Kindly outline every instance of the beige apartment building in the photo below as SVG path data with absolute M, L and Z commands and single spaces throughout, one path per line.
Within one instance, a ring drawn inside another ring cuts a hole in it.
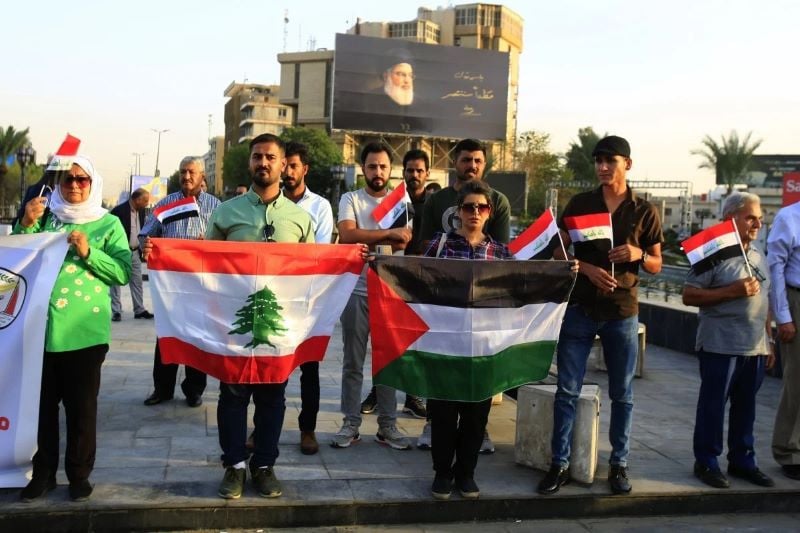
M 224 192 L 223 177 L 223 165 L 224 149 L 225 145 L 223 136 L 217 136 L 209 139 L 209 151 L 203 156 L 204 160 L 206 175 L 206 181 L 210 192 L 214 194 L 220 195 Z
M 519 65 L 519 57 L 523 47 L 523 20 L 519 15 L 503 5 L 477 3 L 432 9 L 419 7 L 416 19 L 399 22 L 372 22 L 358 21 L 347 33 L 371 37 L 408 40 L 421 43 L 488 49 L 509 53 L 509 71 L 505 141 L 489 143 L 495 169 L 500 170 L 513 167 L 513 153 L 516 136 Z M 281 71 L 279 102 L 293 109 L 293 125 L 319 128 L 330 131 L 334 52 L 330 50 L 278 54 Z M 420 148 L 431 154 L 434 180 L 444 181 L 447 169 L 451 166 L 450 151 L 456 140 L 391 134 L 369 136 L 339 130 L 331 132 L 332 138 L 341 148 L 346 163 L 357 163 L 358 149 L 365 142 L 379 139 L 391 146 L 399 158 L 409 149 Z
M 263 133 L 281 134 L 283 129 L 293 124 L 293 113 L 294 109 L 290 106 L 282 105 L 279 101 L 279 87 L 275 85 L 265 85 L 245 83 L 238 83 L 234 81 L 224 90 L 224 96 L 230 99 L 225 103 L 224 116 L 225 132 L 223 153 L 232 146 L 248 142 L 253 138 Z

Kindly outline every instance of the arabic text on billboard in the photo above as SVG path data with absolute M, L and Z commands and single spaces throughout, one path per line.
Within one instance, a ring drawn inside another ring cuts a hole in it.
M 508 90 L 508 54 L 495 51 L 417 43 L 401 40 L 337 34 L 334 71 L 334 89 L 331 128 L 336 129 L 449 138 L 471 137 L 486 140 L 505 139 L 506 129 Z

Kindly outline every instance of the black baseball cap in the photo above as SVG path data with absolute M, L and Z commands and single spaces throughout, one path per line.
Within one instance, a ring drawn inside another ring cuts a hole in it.
M 613 156 L 618 155 L 622 156 L 626 158 L 630 158 L 630 146 L 627 140 L 618 136 L 608 136 L 598 141 L 592 153 L 592 157 L 599 155 L 609 155 Z

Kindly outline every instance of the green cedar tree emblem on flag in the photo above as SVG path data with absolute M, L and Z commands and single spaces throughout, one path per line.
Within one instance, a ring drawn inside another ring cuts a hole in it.
M 256 347 L 261 344 L 266 344 L 275 349 L 275 345 L 270 342 L 270 336 L 279 336 L 288 329 L 284 327 L 280 312 L 284 309 L 278 304 L 275 294 L 266 286 L 261 290 L 249 295 L 246 304 L 236 312 L 237 319 L 233 324 L 234 328 L 228 334 L 243 334 L 252 333 L 253 338 L 245 347 Z

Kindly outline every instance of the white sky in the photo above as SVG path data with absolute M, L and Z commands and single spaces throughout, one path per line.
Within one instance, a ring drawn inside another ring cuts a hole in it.
M 121 190 L 135 160 L 132 152 L 143 152 L 142 173 L 151 174 L 155 167 L 156 135 L 150 128 L 171 129 L 161 137 L 161 175 L 172 174 L 182 156 L 207 152 L 208 114 L 213 114 L 212 135 L 223 135 L 224 88 L 233 80 L 268 84 L 280 82 L 276 55 L 283 50 L 285 8 L 289 16 L 287 51 L 305 50 L 312 36 L 319 47 L 333 48 L 335 32 L 345 32 L 358 17 L 366 21 L 414 19 L 419 3 L 296 0 L 292 2 L 233 0 L 228 2 L 143 0 L 126 3 L 91 1 L 33 1 L 7 3 L 0 12 L 6 54 L 0 88 L 0 126 L 29 127 L 40 162 L 59 145 L 67 130 L 82 139 L 81 151 L 91 157 L 106 179 L 106 198 Z M 695 193 L 707 191 L 714 183 L 711 171 L 696 169 L 700 159 L 689 154 L 707 133 L 715 138 L 734 129 L 764 140 L 759 153 L 800 153 L 800 70 L 798 66 L 797 22 L 800 18 L 800 2 L 789 0 L 675 0 L 671 2 L 566 0 L 557 2 L 510 0 L 503 3 L 524 17 L 524 49 L 521 57 L 518 132 L 534 129 L 551 134 L 551 150 L 564 153 L 580 127 L 591 126 L 599 133 L 621 134 L 631 142 L 634 165 L 630 179 L 693 180 Z

